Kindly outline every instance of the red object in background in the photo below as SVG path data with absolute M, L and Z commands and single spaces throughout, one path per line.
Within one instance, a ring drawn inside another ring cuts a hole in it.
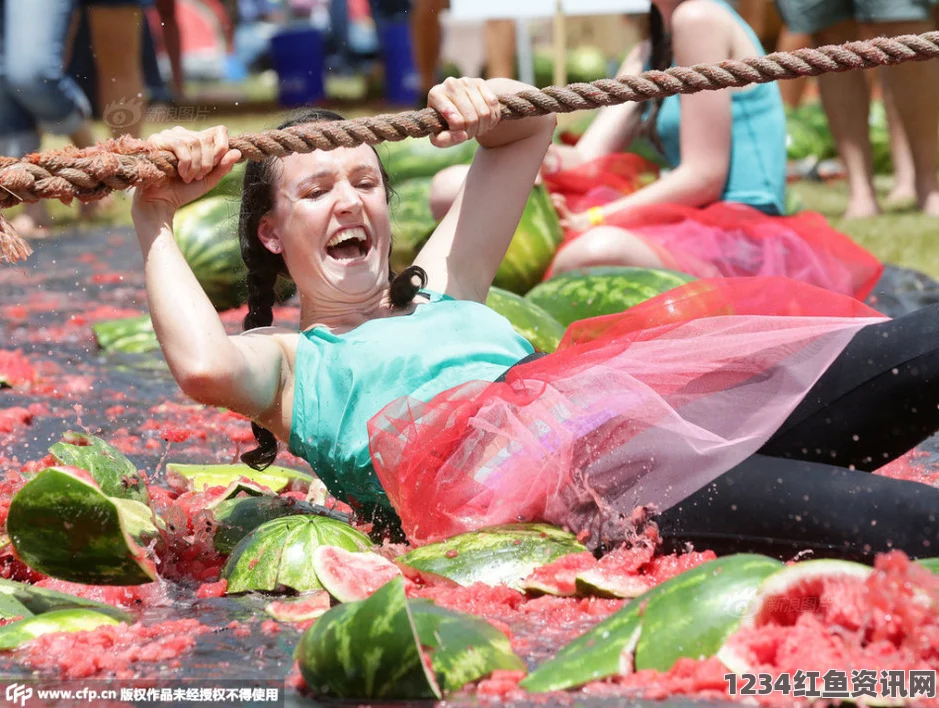
M 188 54 L 213 54 L 224 55 L 230 52 L 229 40 L 234 26 L 224 7 L 219 0 L 175 0 L 175 12 L 180 31 L 181 50 L 183 58 Z M 150 24 L 156 50 L 159 55 L 165 55 L 165 47 L 163 42 L 162 25 L 159 14 L 155 7 L 145 9 Z

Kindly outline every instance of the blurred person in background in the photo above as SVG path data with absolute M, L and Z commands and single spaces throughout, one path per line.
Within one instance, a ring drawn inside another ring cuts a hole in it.
M 64 70 L 68 34 L 76 4 L 76 0 L 0 0 L 0 124 L 0 156 L 18 157 L 40 150 L 41 131 L 69 136 L 77 147 L 87 147 L 94 143 L 90 122 L 91 106 L 87 97 L 78 85 Z M 23 236 L 39 236 L 51 221 L 45 201 L 26 205 L 24 212 L 12 219 L 12 226 Z M 82 209 L 86 214 L 93 208 L 89 205 Z
M 939 63 L 929 61 L 908 63 L 880 69 L 884 90 L 885 107 L 891 120 L 891 136 L 897 179 L 891 199 L 902 199 L 905 192 L 912 192 L 920 211 L 929 216 L 939 216 L 939 184 L 936 173 L 939 144 Z M 924 33 L 936 29 L 932 0 L 776 0 L 782 18 L 793 31 L 811 34 L 813 46 L 839 44 L 858 39 Z M 873 179 L 873 161 L 869 130 L 869 116 L 871 97 L 870 77 L 862 71 L 822 74 L 818 79 L 822 103 L 847 174 L 850 196 L 845 218 L 863 218 L 880 214 Z
M 413 48 L 416 68 L 420 74 L 422 100 L 426 100 L 426 94 L 438 82 L 439 76 L 441 45 L 440 13 L 449 7 L 449 0 L 413 0 L 411 8 L 411 24 Z M 513 20 L 490 20 L 485 23 L 485 42 L 486 64 L 485 73 L 487 77 L 515 78 L 515 24 Z

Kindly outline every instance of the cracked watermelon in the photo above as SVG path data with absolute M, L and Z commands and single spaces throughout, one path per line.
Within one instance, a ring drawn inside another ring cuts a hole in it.
M 487 296 L 486 305 L 510 321 L 516 332 L 529 341 L 535 349 L 549 353 L 555 351 L 564 334 L 564 328 L 557 320 L 534 303 L 520 296 L 497 287 L 491 287 Z
M 254 591 L 279 592 L 286 588 L 301 592 L 323 589 L 312 564 L 313 551 L 319 546 L 331 545 L 355 552 L 371 548 L 372 544 L 369 538 L 347 524 L 319 516 L 300 516 L 292 515 L 271 520 L 256 528 L 243 538 L 233 550 L 221 572 L 221 577 L 228 581 L 226 592 L 230 594 Z
M 247 301 L 247 269 L 241 256 L 237 230 L 239 205 L 227 197 L 220 196 L 201 199 L 180 208 L 175 214 L 173 224 L 174 237 L 183 255 L 206 294 L 217 311 L 239 307 Z M 285 300 L 295 292 L 295 285 L 289 279 L 279 278 L 276 289 L 279 300 Z
M 658 585 L 626 604 L 618 611 L 566 646 L 522 681 L 520 686 L 530 692 L 537 693 L 567 689 L 593 681 L 646 668 L 666 670 L 681 656 L 700 657 L 715 654 L 745 616 L 747 607 L 764 578 L 781 568 L 783 563 L 769 557 L 752 554 L 737 554 L 701 564 Z
M 276 493 L 295 490 L 306 491 L 317 479 L 305 472 L 275 465 L 270 466 L 260 472 L 244 464 L 188 464 L 172 462 L 166 465 L 167 479 L 171 487 L 181 492 L 192 490 L 198 492 L 208 487 L 222 486 L 227 487 L 234 482 L 245 479 L 267 488 Z
M 458 535 L 437 543 L 426 545 L 412 550 L 398 558 L 398 563 L 448 578 L 464 586 L 479 582 L 492 586 L 503 585 L 521 590 L 527 577 L 537 568 L 568 554 L 585 552 L 586 548 L 578 542 L 573 534 L 547 524 L 510 524 Z
M 161 538 L 150 507 L 138 501 L 106 496 L 87 470 L 65 466 L 47 468 L 38 473 L 18 491 L 11 501 L 7 521 L 7 530 L 16 553 L 29 567 L 51 577 L 78 583 L 102 585 L 138 585 L 155 581 L 157 577 L 155 565 L 146 550 L 149 544 Z
M 525 294 L 525 298 L 536 304 L 566 327 L 576 321 L 604 315 L 620 313 L 638 304 L 696 279 L 692 276 L 674 271 L 626 267 L 602 266 L 559 274 L 537 285 Z
M 329 546 L 320 546 L 313 551 L 312 562 L 317 578 L 327 591 L 340 602 L 351 602 L 365 599 L 394 578 L 402 576 L 402 572 L 395 563 L 375 553 L 365 552 L 351 552 L 339 547 Z
M 102 439 L 90 435 L 68 431 L 64 435 L 61 441 L 51 446 L 49 451 L 62 465 L 80 468 L 89 471 L 106 496 L 133 500 L 145 505 L 149 505 L 149 496 L 146 483 L 133 463 L 119 451 Z

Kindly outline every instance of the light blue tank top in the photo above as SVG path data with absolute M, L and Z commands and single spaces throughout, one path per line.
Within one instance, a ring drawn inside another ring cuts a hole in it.
M 786 118 L 783 101 L 777 84 L 774 82 L 732 92 L 732 134 L 730 167 L 721 200 L 746 204 L 772 215 L 784 214 L 785 208 L 787 146 Z M 668 164 L 675 169 L 680 163 L 680 96 L 676 95 L 664 99 L 656 124 Z M 765 52 L 756 34 L 731 6 L 722 0 L 710 0 L 728 9 L 745 30 L 762 56 Z
M 301 333 L 296 351 L 293 415 L 289 447 L 292 453 L 306 460 L 334 496 L 367 505 L 390 506 L 373 469 L 369 452 L 367 422 L 386 405 L 405 395 L 426 402 L 439 393 L 467 382 L 477 380 L 494 381 L 510 367 L 535 351 L 530 343 L 515 331 L 509 321 L 483 304 L 453 298 L 428 291 L 421 291 L 430 301 L 419 304 L 412 314 L 371 320 L 346 333 L 337 335 L 318 327 Z

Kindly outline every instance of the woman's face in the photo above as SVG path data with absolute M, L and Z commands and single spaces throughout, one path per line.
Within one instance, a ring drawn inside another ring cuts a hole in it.
M 289 155 L 281 160 L 281 176 L 274 186 L 274 207 L 261 221 L 259 235 L 266 248 L 283 255 L 286 265 L 300 292 L 323 304 L 353 305 L 370 300 L 387 286 L 389 269 L 388 260 L 391 238 L 389 213 L 378 157 L 369 146 L 356 147 Z

